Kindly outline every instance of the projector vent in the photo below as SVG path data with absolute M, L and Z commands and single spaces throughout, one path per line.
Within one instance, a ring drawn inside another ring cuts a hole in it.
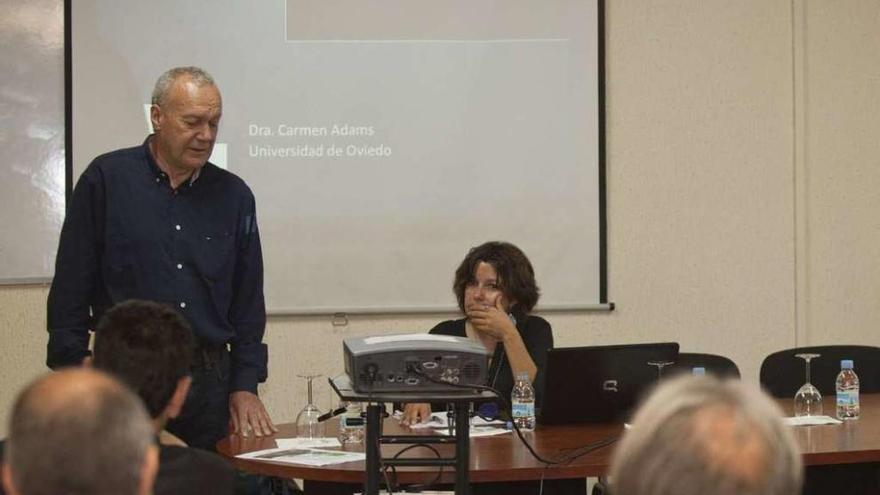
M 476 382 L 480 376 L 481 367 L 475 363 L 467 363 L 463 369 L 463 375 L 466 381 L 470 383 Z

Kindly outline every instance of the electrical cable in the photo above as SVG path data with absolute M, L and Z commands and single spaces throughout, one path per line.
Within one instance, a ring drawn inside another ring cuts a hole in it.
M 501 419 L 507 419 L 512 424 L 513 428 L 520 440 L 534 458 L 548 466 L 566 464 L 580 457 L 598 449 L 611 444 L 617 441 L 618 436 L 611 436 L 586 445 L 575 450 L 573 454 L 565 455 L 557 459 L 551 460 L 545 459 L 536 452 L 533 447 L 525 438 L 515 421 L 509 417 Z M 505 411 L 510 409 L 510 403 L 500 392 L 491 387 L 474 384 L 462 384 L 452 383 L 440 380 L 426 374 L 421 370 L 416 367 L 412 367 L 408 370 L 434 383 L 450 386 L 456 388 L 485 391 L 489 392 L 502 403 Z
M 414 484 L 407 487 L 406 491 L 419 491 L 427 489 L 438 484 L 442 477 L 444 466 L 441 465 L 434 479 L 428 483 L 422 484 Z M 398 459 L 400 455 L 412 449 L 420 447 L 426 448 L 432 451 L 435 455 L 437 459 L 442 459 L 442 455 L 436 448 L 429 444 L 421 443 L 417 443 L 406 447 L 395 454 L 392 459 Z M 396 466 L 390 466 L 394 480 L 394 486 L 399 487 L 397 480 Z M 388 483 L 387 476 L 386 477 L 386 483 Z

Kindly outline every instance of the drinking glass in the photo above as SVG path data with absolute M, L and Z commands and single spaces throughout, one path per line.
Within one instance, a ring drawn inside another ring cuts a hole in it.
M 817 416 L 823 414 L 822 401 L 821 395 L 817 388 L 811 384 L 810 369 L 810 363 L 812 359 L 820 357 L 820 354 L 810 353 L 796 354 L 797 357 L 805 360 L 806 382 L 797 392 L 794 398 L 794 412 L 795 416 Z
M 296 427 L 297 437 L 310 439 L 321 438 L 324 436 L 324 424 L 319 422 L 318 418 L 323 413 L 314 405 L 313 396 L 313 388 L 312 383 L 314 378 L 322 375 L 298 375 L 298 377 L 307 379 L 308 403 L 298 414 L 296 420 Z
M 662 379 L 663 369 L 667 366 L 674 364 L 674 361 L 648 361 L 647 364 L 653 366 L 657 367 L 657 378 L 658 382 Z

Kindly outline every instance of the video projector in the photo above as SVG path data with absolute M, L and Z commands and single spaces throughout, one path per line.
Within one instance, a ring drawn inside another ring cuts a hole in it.
M 464 392 L 468 390 L 456 385 L 486 385 L 487 379 L 489 353 L 482 344 L 466 338 L 426 334 L 404 334 L 344 339 L 345 370 L 355 391 L 360 393 L 393 392 Z

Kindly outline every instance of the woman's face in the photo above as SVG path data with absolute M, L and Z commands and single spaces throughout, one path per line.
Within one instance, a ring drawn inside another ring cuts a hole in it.
M 484 309 L 487 307 L 494 307 L 499 299 L 504 311 L 508 311 L 511 303 L 503 292 L 495 269 L 491 264 L 484 262 L 479 262 L 475 269 L 473 280 L 472 280 L 465 286 L 464 297 L 465 312 L 469 312 L 473 309 Z

